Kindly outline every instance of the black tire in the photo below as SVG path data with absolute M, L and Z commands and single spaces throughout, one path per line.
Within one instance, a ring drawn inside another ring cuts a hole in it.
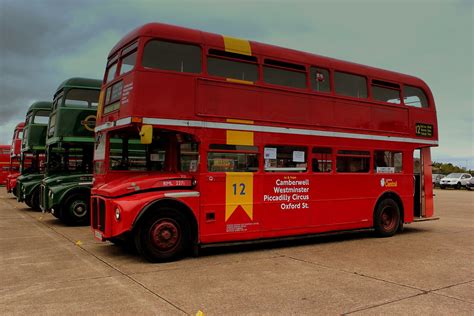
M 389 237 L 394 235 L 398 230 L 400 226 L 401 219 L 399 206 L 393 199 L 388 198 L 381 201 L 378 205 L 374 213 L 374 228 L 377 235 L 381 237 Z
M 25 204 L 27 200 L 30 203 L 26 203 L 34 210 L 37 211 L 41 211 L 41 209 L 39 203 L 39 197 L 40 191 L 39 186 L 32 191 L 32 192 L 30 196 L 25 199 Z
M 80 193 L 76 193 L 67 198 L 67 199 L 61 208 L 59 218 L 67 225 L 71 226 L 90 225 L 90 201 L 89 196 Z
M 460 187 L 462 187 L 460 182 L 458 182 L 455 187 L 455 189 L 459 189 L 458 190 L 462 188 Z
M 33 208 L 32 204 L 30 203 L 30 199 L 27 199 L 24 201 L 27 206 L 31 208 Z
M 175 260 L 181 258 L 189 246 L 189 228 L 183 216 L 177 210 L 170 208 L 162 208 L 157 212 L 141 220 L 135 234 L 135 245 L 138 252 L 141 255 L 147 260 L 151 262 L 166 262 Z
M 56 208 L 54 212 L 51 211 L 51 213 L 55 218 L 60 219 L 61 219 L 60 215 L 60 211 L 57 209 Z
M 440 184 L 440 189 L 445 189 L 445 186 L 441 185 Z

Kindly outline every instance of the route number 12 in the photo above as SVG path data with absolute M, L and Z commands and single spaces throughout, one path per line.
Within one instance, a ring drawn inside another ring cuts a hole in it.
M 236 195 L 237 195 L 238 188 L 240 188 L 240 192 L 239 195 L 243 195 L 247 194 L 245 192 L 245 184 L 243 183 L 241 183 L 238 185 L 234 183 L 232 186 L 233 186 L 233 194 Z

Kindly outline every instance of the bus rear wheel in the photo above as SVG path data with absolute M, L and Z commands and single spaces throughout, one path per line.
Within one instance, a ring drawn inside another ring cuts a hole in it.
M 136 232 L 135 239 L 136 250 L 146 259 L 151 262 L 165 262 L 179 259 L 184 253 L 189 244 L 189 230 L 183 217 L 178 211 L 170 208 L 160 210 L 157 214 L 153 214 L 142 221 Z
M 384 199 L 378 204 L 377 208 L 374 213 L 374 228 L 377 235 L 381 237 L 388 237 L 392 236 L 396 233 L 399 228 L 400 224 L 400 210 L 398 204 L 394 200 L 390 199 Z
M 72 194 L 65 202 L 63 207 L 60 212 L 60 219 L 65 223 L 70 226 L 86 225 L 90 224 L 89 197 L 83 194 Z

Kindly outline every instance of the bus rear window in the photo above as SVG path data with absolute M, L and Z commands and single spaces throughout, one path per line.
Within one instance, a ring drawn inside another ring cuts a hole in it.
M 428 101 L 426 96 L 422 89 L 410 86 L 404 86 L 403 92 L 404 104 L 410 106 L 427 108 L 428 106 Z
M 195 73 L 201 73 L 201 47 L 194 45 L 184 44 L 158 40 L 150 40 L 145 46 L 142 61 L 142 66 L 146 68 L 153 68 L 180 72 Z
M 367 87 L 366 78 L 362 76 L 345 73 L 336 71 L 334 76 L 335 92 L 340 95 L 353 97 L 360 98 L 367 98 Z

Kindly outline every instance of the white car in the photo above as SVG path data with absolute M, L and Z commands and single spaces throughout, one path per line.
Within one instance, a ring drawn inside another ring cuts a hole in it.
M 466 186 L 472 177 L 470 174 L 464 173 L 451 173 L 445 177 L 440 180 L 440 188 L 443 189 L 447 187 L 453 187 L 459 189 L 464 186 Z

